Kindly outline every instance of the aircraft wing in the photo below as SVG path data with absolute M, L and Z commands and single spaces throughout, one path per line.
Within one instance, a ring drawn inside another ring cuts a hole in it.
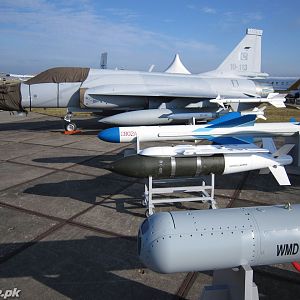
M 119 84 L 117 85 L 104 85 L 97 87 L 88 89 L 87 93 L 92 96 L 93 95 L 98 95 L 127 96 L 142 96 L 165 97 L 182 97 L 197 98 L 201 98 L 208 99 L 216 97 L 214 93 L 197 89 L 190 86 L 185 86 L 163 85 L 156 85 L 134 84 Z
M 188 98 L 211 99 L 217 98 L 215 92 L 209 89 L 205 89 L 197 87 L 197 85 L 187 85 L 179 84 L 181 85 L 155 84 L 147 84 L 142 83 L 138 84 L 115 84 L 103 85 L 96 87 L 87 89 L 86 93 L 91 96 L 102 96 L 106 95 L 115 96 L 134 96 L 157 97 L 165 97 Z M 228 97 L 245 97 L 245 94 L 239 91 L 228 91 L 227 94 Z
M 269 149 L 260 148 L 252 143 L 247 145 L 243 144 L 217 145 L 200 145 L 196 146 L 192 145 L 180 145 L 172 147 L 151 147 L 144 149 L 139 152 L 139 155 L 150 156 L 178 156 L 182 157 L 189 156 L 208 156 L 216 154 L 240 154 L 263 153 L 269 153 Z

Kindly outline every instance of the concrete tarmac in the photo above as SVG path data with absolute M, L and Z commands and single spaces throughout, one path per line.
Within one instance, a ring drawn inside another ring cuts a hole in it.
M 63 124 L 60 118 L 31 113 L 27 116 L 10 115 L 0 111 L 0 291 L 16 288 L 21 290 L 19 299 L 198 299 L 204 286 L 212 283 L 212 272 L 190 273 L 180 273 L 168 275 L 154 273 L 143 266 L 137 257 L 136 238 L 138 228 L 145 217 L 145 208 L 141 202 L 144 186 L 143 181 L 114 174 L 104 169 L 105 164 L 122 156 L 123 151 L 132 145 L 126 144 L 111 144 L 100 141 L 96 136 L 100 129 L 96 118 L 88 117 L 75 120 L 79 126 L 84 128 L 80 135 L 64 135 L 62 128 Z M 271 175 L 258 175 L 258 171 L 216 177 L 216 198 L 220 207 L 264 205 L 291 203 L 300 203 L 300 176 L 290 175 L 292 187 L 280 187 Z M 262 299 L 300 299 L 300 274 L 289 264 L 254 268 L 254 277 Z M 197 202 L 185 202 L 181 209 L 171 205 L 156 206 L 156 211 L 164 211 L 182 209 L 206 209 L 208 205 Z

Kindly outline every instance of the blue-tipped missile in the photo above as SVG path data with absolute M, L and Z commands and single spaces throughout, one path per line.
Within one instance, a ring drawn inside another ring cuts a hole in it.
M 138 237 L 138 254 L 140 259 L 149 269 L 161 273 L 166 273 L 200 271 L 232 268 L 247 264 L 251 266 L 266 265 L 291 262 L 300 260 L 300 204 L 291 206 L 287 205 L 265 206 L 246 208 L 239 208 L 169 212 L 156 213 L 144 221 L 140 227 Z
M 260 123 L 254 124 L 256 117 L 255 115 L 247 115 L 241 116 L 239 112 L 234 112 L 225 115 L 204 125 L 189 125 L 153 126 L 121 127 L 117 127 L 104 130 L 99 133 L 98 137 L 102 140 L 109 142 L 119 143 L 126 142 L 135 142 L 138 138 L 139 142 L 154 141 L 181 140 L 189 140 L 206 139 L 216 141 L 216 139 L 232 137 L 243 140 L 246 137 L 256 137 L 291 136 L 300 131 L 299 123 L 284 122 L 280 123 Z

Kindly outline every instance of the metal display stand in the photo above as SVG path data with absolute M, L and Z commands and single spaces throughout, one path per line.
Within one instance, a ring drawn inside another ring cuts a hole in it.
M 153 180 L 152 176 L 149 176 L 145 183 L 145 187 L 144 198 L 142 202 L 147 208 L 146 214 L 151 215 L 154 213 L 155 205 L 162 203 L 172 203 L 196 201 L 206 202 L 210 203 L 210 208 L 216 209 L 218 207 L 214 198 L 215 180 L 215 175 L 211 173 L 210 178 L 210 182 L 208 185 L 203 178 L 199 177 L 173 179 Z M 168 198 L 155 198 L 154 195 L 172 194 L 177 192 L 184 193 L 192 193 L 194 192 L 199 193 L 199 196 L 195 196 L 179 198 L 174 197 Z M 201 181 L 201 185 L 170 186 L 170 184 L 179 184 L 183 183 L 185 184 L 195 182 Z M 161 187 L 154 187 L 159 186 Z
M 211 286 L 205 287 L 199 300 L 259 300 L 258 289 L 256 285 L 253 281 L 253 270 L 249 265 L 245 265 L 238 268 L 231 269 L 217 270 L 213 272 L 213 282 Z
M 155 211 L 155 205 L 165 203 L 178 203 L 196 201 L 200 201 L 204 203 L 210 203 L 210 208 L 214 209 L 218 207 L 214 198 L 215 188 L 215 174 L 210 174 L 210 182 L 208 183 L 201 177 L 189 177 L 164 179 L 154 180 L 150 175 L 145 183 L 145 189 L 142 204 L 147 207 L 146 215 L 148 216 L 152 215 Z M 178 198 L 174 197 L 170 198 L 157 198 L 153 196 L 156 195 L 171 194 L 176 193 L 199 193 L 199 196 L 197 196 Z M 131 155 L 135 153 L 139 153 L 141 148 L 139 138 L 137 135 L 136 142 L 136 150 L 129 149 L 124 152 L 124 156 Z M 193 182 L 201 182 L 201 184 L 193 185 L 182 185 Z M 174 184 L 182 184 L 179 186 Z M 194 118 L 192 122 L 195 122 Z

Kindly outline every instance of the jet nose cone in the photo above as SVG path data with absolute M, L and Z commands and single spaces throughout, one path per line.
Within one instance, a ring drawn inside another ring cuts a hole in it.
M 98 134 L 98 138 L 104 141 L 116 143 L 120 143 L 120 131 L 118 127 L 113 127 L 115 128 L 111 128 L 103 130 Z

